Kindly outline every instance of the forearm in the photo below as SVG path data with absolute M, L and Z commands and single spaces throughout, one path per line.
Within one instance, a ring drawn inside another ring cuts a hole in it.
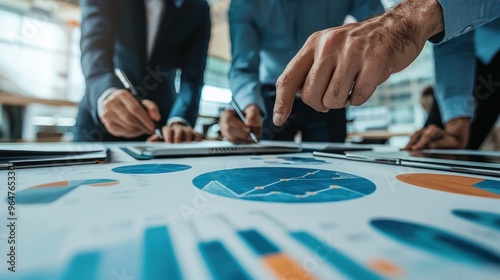
M 195 126 L 198 115 L 199 108 L 199 104 L 203 83 L 198 83 L 182 81 L 179 93 L 172 107 L 169 115 L 165 122 L 168 122 L 169 120 L 181 118 L 185 120 L 190 125 L 193 127 Z
M 413 40 L 415 44 L 423 44 L 430 38 L 436 35 L 444 30 L 443 12 L 437 0 L 406 0 L 397 5 L 381 16 L 381 22 L 389 29 L 393 30 L 395 34 L 401 38 L 394 38 L 396 39 L 408 41 L 409 40 Z
M 81 59 L 82 71 L 84 75 L 87 89 L 86 90 L 89 100 L 90 109 L 94 118 L 98 121 L 97 111 L 98 99 L 107 89 L 115 87 L 121 87 L 120 83 L 115 77 L 113 73 L 113 53 L 115 33 L 114 19 L 110 7 L 114 5 L 114 1 L 82 0 L 82 28 L 80 45 L 82 54 Z
M 197 26 L 197 30 L 192 34 L 192 40 L 185 46 L 186 50 L 183 60 L 182 67 L 181 83 L 179 93 L 171 109 L 167 122 L 173 118 L 182 118 L 194 128 L 198 114 L 202 88 L 204 84 L 204 74 L 206 66 L 211 30 L 211 23 L 208 3 L 205 3 L 199 12 L 200 19 Z
M 229 27 L 230 31 L 231 51 L 232 58 L 229 79 L 230 88 L 236 101 L 243 111 L 252 104 L 257 105 L 262 112 L 265 112 L 265 106 L 261 94 L 261 85 L 259 77 L 260 57 L 260 40 L 258 28 L 254 23 L 254 9 L 252 5 L 252 1 L 238 1 L 237 6 L 234 0 L 228 12 Z

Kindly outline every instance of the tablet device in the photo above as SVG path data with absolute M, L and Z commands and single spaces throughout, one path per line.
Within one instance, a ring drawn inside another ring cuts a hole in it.
M 163 158 L 168 157 L 201 156 L 226 155 L 268 154 L 289 153 L 301 152 L 301 149 L 299 145 L 292 143 L 285 145 L 282 144 L 276 145 L 271 142 L 261 142 L 253 144 L 234 144 L 224 141 L 204 141 L 202 142 L 171 144 L 165 143 L 151 143 L 125 147 L 131 155 L 139 159 Z
M 346 158 L 349 159 L 367 161 L 413 167 L 427 168 L 450 171 L 487 175 L 500 177 L 500 153 L 496 152 L 469 151 L 463 150 L 423 150 L 414 152 L 403 151 L 391 152 L 378 152 L 374 151 L 362 152 L 346 152 Z

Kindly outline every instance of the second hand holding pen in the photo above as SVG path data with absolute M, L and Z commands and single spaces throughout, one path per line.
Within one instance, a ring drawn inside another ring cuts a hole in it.
M 231 98 L 231 103 L 230 101 L 231 106 L 232 106 L 243 123 L 247 122 L 246 121 L 246 120 L 245 116 L 244 116 L 242 111 L 238 105 L 235 101 L 234 98 Z M 249 132 L 250 136 L 255 143 L 258 143 L 259 141 L 255 135 L 252 131 Z
M 121 82 L 126 89 L 129 90 L 143 108 L 148 112 L 148 110 L 144 105 L 140 99 L 137 91 L 123 71 L 117 68 L 115 70 L 115 74 Z M 164 140 L 164 138 L 160 127 L 156 127 L 154 131 L 157 136 L 162 140 Z

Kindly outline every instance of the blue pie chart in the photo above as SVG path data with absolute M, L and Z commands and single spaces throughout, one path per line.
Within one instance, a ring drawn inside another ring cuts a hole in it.
M 136 175 L 155 174 L 161 174 L 177 172 L 187 170 L 192 167 L 188 165 L 176 164 L 140 164 L 138 165 L 131 165 L 116 167 L 111 170 L 116 173 Z
M 286 203 L 304 203 L 335 202 L 361 198 L 369 195 L 376 190 L 375 184 L 369 180 L 355 175 L 336 171 L 304 168 L 278 167 L 258 167 L 254 168 L 244 168 L 221 170 L 202 174 L 193 179 L 193 184 L 201 190 L 224 197 L 230 198 L 256 201 Z

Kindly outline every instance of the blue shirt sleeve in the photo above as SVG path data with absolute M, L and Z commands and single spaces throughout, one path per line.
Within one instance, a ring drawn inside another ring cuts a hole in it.
M 350 5 L 349 14 L 353 16 L 358 21 L 362 21 L 369 18 L 381 13 L 385 10 L 380 0 L 351 0 Z
M 434 45 L 434 52 L 436 79 L 436 92 L 435 96 L 441 112 L 441 116 L 444 123 L 459 117 L 472 117 L 475 109 L 475 103 L 473 95 L 475 80 L 475 61 L 474 32 L 470 32 L 438 45 Z
M 500 0 L 438 0 L 442 8 L 445 28 L 444 36 L 439 36 L 442 38 L 430 40 L 435 43 L 438 43 L 442 41 L 446 41 L 461 35 L 489 22 L 496 18 L 500 17 Z
M 261 93 L 261 85 L 259 79 L 259 67 L 260 63 L 258 31 L 252 19 L 251 10 L 248 6 L 247 1 L 232 1 L 228 14 L 229 20 L 232 59 L 230 72 L 229 75 L 230 87 L 236 101 L 243 110 L 252 104 L 256 104 L 264 115 L 266 115 L 265 105 Z

